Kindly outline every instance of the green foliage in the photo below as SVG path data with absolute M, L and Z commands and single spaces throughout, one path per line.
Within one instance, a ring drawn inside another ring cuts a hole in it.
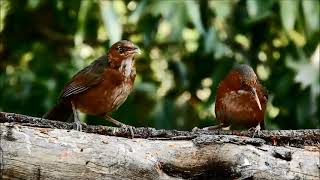
M 190 0 L 186 1 L 170 0 L 157 1 L 145 0 L 138 1 L 128 0 L 102 1 L 76 0 L 0 0 L 0 110 L 37 116 L 41 116 L 54 105 L 63 86 L 76 72 L 107 51 L 109 46 L 120 39 L 128 39 L 139 45 L 143 52 L 137 59 L 137 77 L 134 91 L 125 103 L 111 115 L 125 123 L 137 126 L 152 126 L 158 128 L 190 129 L 195 126 L 206 126 L 216 123 L 214 111 L 215 92 L 218 84 L 235 63 L 248 63 L 254 68 L 258 76 L 269 91 L 269 102 L 266 115 L 267 129 L 278 129 L 320 128 L 319 91 L 319 56 L 320 52 L 319 35 L 319 0 L 271 0 L 267 1 L 257 0 L 236 0 L 198 1 Z M 105 124 L 104 120 L 91 117 L 86 117 L 87 122 L 93 124 Z

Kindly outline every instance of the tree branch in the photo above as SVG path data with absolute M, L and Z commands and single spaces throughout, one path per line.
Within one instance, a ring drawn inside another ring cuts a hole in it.
M 255 137 L 265 140 L 265 143 L 272 145 L 287 145 L 295 147 L 302 147 L 308 145 L 313 145 L 320 144 L 320 129 L 306 129 L 304 130 L 264 130 L 259 134 L 255 135 Z M 233 135 L 251 137 L 253 136 L 253 131 L 244 131 L 222 130 L 215 130 L 211 131 L 199 130 L 193 132 L 185 131 L 157 129 L 148 127 L 134 128 L 134 133 L 136 138 L 154 138 L 160 140 L 182 140 L 193 139 L 201 135 Z M 73 124 L 58 121 L 54 121 L 45 119 L 18 114 L 12 113 L 0 112 L 0 123 L 4 123 L 6 122 L 13 123 L 17 123 L 26 126 L 47 128 L 58 129 L 64 129 L 69 130 L 73 129 Z M 113 127 L 103 126 L 99 126 L 83 125 L 83 132 L 90 133 L 113 136 L 126 137 L 131 137 L 130 132 L 126 129 Z
M 315 145 L 302 148 L 266 145 L 263 139 L 232 135 L 214 135 L 199 133 L 192 140 L 152 140 L 140 138 L 133 139 L 80 132 L 71 130 L 30 127 L 30 122 L 42 122 L 44 126 L 56 125 L 67 127 L 61 124 L 29 117 L 15 114 L 1 113 L 0 134 L 0 174 L 3 179 L 319 179 L 319 146 Z M 155 130 L 151 128 L 138 128 L 144 132 L 150 130 L 151 134 L 158 136 L 175 137 L 182 134 L 182 131 L 175 131 Z M 21 123 L 29 123 L 28 126 L 21 126 Z M 20 122 L 12 123 L 16 119 Z M 185 132 L 188 136 L 191 132 Z

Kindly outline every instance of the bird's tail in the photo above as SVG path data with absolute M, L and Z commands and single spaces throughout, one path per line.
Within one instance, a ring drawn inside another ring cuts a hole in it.
M 73 118 L 73 115 L 71 103 L 67 102 L 64 102 L 62 101 L 60 102 L 48 112 L 43 116 L 43 118 L 53 120 L 61 121 L 66 122 L 70 119 Z

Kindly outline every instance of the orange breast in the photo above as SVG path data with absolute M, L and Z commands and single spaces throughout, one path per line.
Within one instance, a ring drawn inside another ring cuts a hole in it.
M 120 72 L 113 69 L 106 69 L 103 74 L 103 78 L 102 82 L 97 85 L 92 87 L 86 91 L 80 94 L 75 95 L 72 97 L 72 101 L 75 105 L 77 109 L 87 114 L 99 116 L 110 112 L 115 110 L 125 101 L 132 90 L 134 80 L 135 76 L 130 76 L 129 78 L 125 78 Z
M 249 92 L 241 90 L 236 91 L 229 91 L 228 93 L 220 94 L 222 95 L 217 97 L 215 108 L 216 115 L 218 120 L 226 126 L 230 125 L 240 127 L 253 127 L 257 125 L 264 120 L 264 114 L 266 107 L 266 103 L 261 104 L 263 110 L 260 110 L 254 98 L 254 95 Z M 260 97 L 262 103 L 264 102 Z

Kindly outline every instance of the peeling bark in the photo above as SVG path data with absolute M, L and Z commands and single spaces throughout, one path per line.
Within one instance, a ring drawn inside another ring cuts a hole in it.
M 72 124 L 58 122 L 9 113 L 0 113 L 0 160 L 1 178 L 6 179 L 16 178 L 21 179 L 206 179 L 293 179 L 320 179 L 319 130 L 279 131 L 264 131 L 259 137 L 251 138 L 251 132 L 227 131 L 217 131 L 211 132 L 201 131 L 191 132 L 168 130 L 156 130 L 152 128 L 136 128 L 135 133 L 138 138 L 132 139 L 107 135 L 118 135 L 125 136 L 127 132 L 123 129 L 99 126 L 87 126 L 84 133 L 72 130 Z M 275 144 L 271 137 L 280 143 Z M 286 145 L 282 142 L 295 142 Z M 307 143 L 302 140 L 309 137 Z M 55 125 L 60 126 L 59 130 Z

